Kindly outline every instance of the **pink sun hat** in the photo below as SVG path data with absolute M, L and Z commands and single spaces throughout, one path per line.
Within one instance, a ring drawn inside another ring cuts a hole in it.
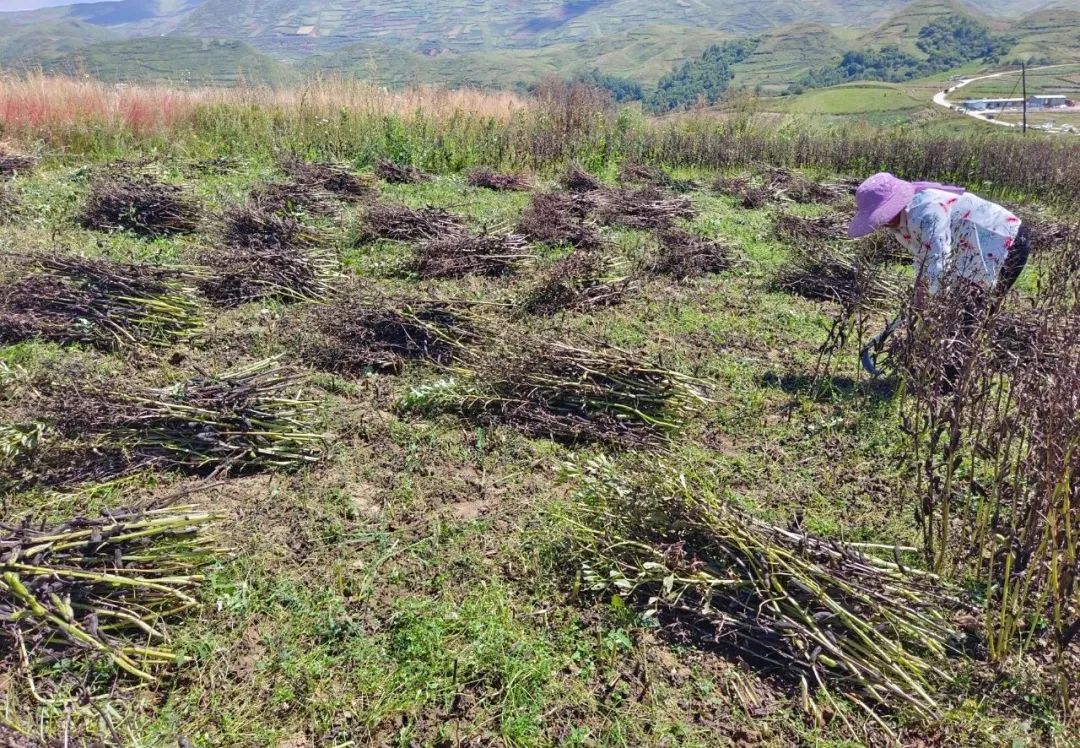
M 916 185 L 884 172 L 873 175 L 861 184 L 856 193 L 857 212 L 849 228 L 849 235 L 852 239 L 867 236 L 895 219 L 911 202 L 917 191 Z

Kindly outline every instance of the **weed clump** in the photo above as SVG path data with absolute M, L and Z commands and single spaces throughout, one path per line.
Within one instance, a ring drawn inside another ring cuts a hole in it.
M 474 187 L 489 189 L 497 191 L 527 191 L 532 187 L 529 178 L 522 174 L 508 174 L 500 173 L 488 168 L 479 168 L 470 172 L 467 178 L 468 184 Z
M 308 162 L 292 155 L 281 160 L 280 167 L 297 184 L 329 192 L 348 202 L 358 202 L 376 194 L 376 189 L 341 165 L 324 162 Z
M 204 531 L 217 517 L 184 506 L 147 511 L 133 509 L 111 511 L 97 518 L 77 517 L 56 525 L 27 521 L 6 525 L 0 533 L 0 649 L 19 653 L 24 665 L 33 670 L 49 668 L 51 677 L 60 677 L 50 665 L 59 660 L 77 662 L 86 669 L 103 662 L 115 668 L 118 674 L 142 682 L 155 682 L 157 673 L 181 660 L 169 645 L 165 624 L 200 605 L 194 595 L 205 580 L 202 571 L 219 553 Z
M 296 337 L 296 345 L 302 359 L 312 367 L 340 375 L 358 376 L 367 372 L 400 373 L 408 361 L 426 361 L 445 366 L 460 357 L 465 347 L 477 343 L 479 337 L 472 319 L 455 306 L 445 302 L 419 299 L 391 299 L 352 293 L 341 296 L 330 304 L 312 309 Z
M 517 232 L 533 241 L 553 245 L 568 245 L 583 249 L 598 249 L 602 244 L 602 238 L 596 229 L 585 220 L 593 204 L 587 195 L 552 193 L 536 194 L 522 214 L 517 225 Z
M 646 187 L 638 190 L 606 189 L 598 192 L 595 202 L 595 213 L 602 224 L 634 229 L 660 229 L 669 227 L 675 220 L 693 218 L 695 212 L 689 199 L 684 197 L 670 197 L 654 187 Z
M 520 264 L 533 261 L 536 257 L 531 251 L 528 241 L 523 237 L 514 234 L 488 235 L 451 234 L 424 243 L 417 248 L 412 263 L 412 269 L 422 278 L 458 278 L 473 275 L 489 277 L 500 277 L 510 274 Z
M 198 306 L 182 283 L 180 274 L 174 270 L 71 256 L 38 254 L 22 260 L 34 273 L 0 287 L 0 343 L 8 344 L 31 339 L 42 339 L 66 345 L 79 344 L 110 351 L 137 344 L 166 345 L 193 333 L 201 323 Z
M 659 233 L 660 251 L 648 265 L 648 270 L 654 274 L 670 276 L 678 280 L 683 280 L 726 271 L 732 266 L 732 251 L 726 245 L 694 235 L 682 230 L 672 228 Z
M 267 212 L 251 205 L 232 208 L 226 213 L 222 247 L 206 254 L 203 259 L 210 271 L 199 281 L 200 290 L 213 301 L 230 307 L 269 298 L 287 301 L 304 301 L 322 298 L 328 291 L 328 283 L 336 274 L 338 265 L 335 256 L 325 249 L 323 234 L 292 217 Z
M 376 177 L 390 184 L 416 184 L 430 181 L 432 176 L 411 165 L 398 164 L 392 161 L 385 159 L 377 162 L 374 167 Z
M 366 209 L 358 239 L 361 242 L 384 240 L 407 242 L 436 239 L 443 237 L 457 235 L 465 231 L 465 224 L 461 218 L 440 208 L 430 207 L 414 210 L 404 205 L 378 202 L 370 205 Z
M 579 249 L 554 264 L 533 288 L 528 291 L 520 305 L 520 311 L 526 315 L 548 316 L 564 311 L 581 311 L 598 307 L 613 306 L 622 302 L 633 280 L 622 273 L 618 262 L 596 251 Z
M 616 349 L 588 350 L 564 344 L 516 339 L 513 344 L 490 351 L 486 355 L 455 368 L 455 378 L 412 390 L 401 405 L 410 410 L 455 412 L 482 422 L 507 424 L 530 436 L 572 444 L 599 443 L 623 447 L 654 445 L 681 428 L 706 400 L 694 381 L 680 374 L 641 362 L 641 358 Z
M 91 185 L 89 196 L 79 215 L 79 222 L 85 228 L 107 231 L 129 231 L 147 239 L 194 232 L 199 228 L 202 213 L 199 207 L 189 200 L 180 186 L 161 183 L 147 174 L 98 178 Z

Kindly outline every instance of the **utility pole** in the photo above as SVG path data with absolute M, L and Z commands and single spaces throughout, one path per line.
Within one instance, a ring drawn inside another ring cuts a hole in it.
M 1026 62 L 1022 62 L 1022 85 L 1023 107 L 1023 116 L 1022 133 L 1026 135 L 1028 127 L 1028 101 L 1026 83 Z

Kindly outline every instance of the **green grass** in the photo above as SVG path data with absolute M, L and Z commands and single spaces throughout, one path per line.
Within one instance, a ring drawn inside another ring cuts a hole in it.
M 199 613 L 172 627 L 185 661 L 170 682 L 116 699 L 112 724 L 135 745 L 176 744 L 182 737 L 193 746 L 442 746 L 446 745 L 577 746 L 856 745 L 882 735 L 865 715 L 848 714 L 859 731 L 854 739 L 837 719 L 820 727 L 805 719 L 794 696 L 718 653 L 675 644 L 617 597 L 590 597 L 577 590 L 571 503 L 558 475 L 562 461 L 591 454 L 448 416 L 427 417 L 401 412 L 394 405 L 411 388 L 442 376 L 425 366 L 410 366 L 402 377 L 372 376 L 350 381 L 322 374 L 315 380 L 325 428 L 336 436 L 328 461 L 308 473 L 239 477 L 184 499 L 225 513 L 218 532 L 232 553 L 212 570 Z M 832 308 L 775 291 L 770 281 L 790 251 L 773 238 L 771 211 L 743 211 L 729 199 L 702 190 L 692 197 L 700 213 L 686 228 L 732 242 L 742 261 L 734 271 L 681 286 L 650 277 L 621 307 L 547 320 L 509 321 L 494 307 L 484 312 L 503 335 L 540 334 L 553 339 L 606 340 L 708 381 L 713 401 L 668 448 L 668 459 L 688 472 L 714 475 L 726 498 L 782 525 L 799 513 L 810 530 L 834 537 L 892 544 L 917 540 L 911 509 L 897 500 L 904 477 L 894 458 L 900 441 L 893 402 L 861 381 L 853 343 L 818 389 L 811 381 Z M 302 309 L 257 304 L 210 315 L 207 331 L 190 345 L 157 356 L 113 356 L 28 344 L 0 348 L 0 358 L 34 375 L 68 376 L 80 366 L 126 378 L 166 380 L 276 354 L 291 360 L 283 331 Z M 76 227 L 70 216 L 85 192 L 84 163 L 52 161 L 14 184 L 31 217 L 0 226 L 0 245 L 30 249 L 51 247 L 156 262 L 189 262 L 213 234 L 147 243 L 124 234 L 105 236 Z M 948 714 L 939 724 L 905 725 L 906 738 L 974 746 L 1050 739 L 1032 729 L 1032 716 L 1053 722 L 1053 711 L 1018 700 L 1010 683 L 947 694 Z M 419 284 L 401 272 L 407 248 L 384 245 L 355 248 L 348 238 L 359 209 L 347 208 L 340 222 L 327 225 L 348 272 L 371 289 L 507 302 L 531 282 L 532 277 Z M 421 185 L 383 188 L 386 196 L 414 205 L 446 205 L 477 227 L 510 225 L 528 197 L 473 189 L 453 173 Z M 171 476 L 146 476 L 116 488 L 4 497 L 8 517 L 36 511 L 56 516 L 162 496 L 193 483 Z M 167 161 L 151 168 L 171 179 L 184 179 L 209 209 L 237 200 L 251 184 L 274 174 L 269 158 L 254 158 L 225 175 L 198 175 Z M 19 677 L 0 691 L 0 715 L 59 736 L 67 718 L 59 708 L 33 706 Z M 606 231 L 612 252 L 634 263 L 655 250 L 655 238 L 646 232 Z M 106 731 L 94 713 L 74 718 L 74 730 Z M 711 172 L 681 173 L 707 183 Z M 15 404 L 0 400 L 4 416 Z
M 50 72 L 72 75 L 87 74 L 108 82 L 165 82 L 183 86 L 235 86 L 243 84 L 278 84 L 291 81 L 293 72 L 272 58 L 241 42 L 205 40 L 169 37 L 105 42 L 93 44 L 75 50 L 48 62 L 44 69 Z
M 901 114 L 910 113 L 924 107 L 925 103 L 909 95 L 902 86 L 885 83 L 868 83 L 849 84 L 823 89 L 813 90 L 785 101 L 783 109 L 791 113 L 840 115 L 868 113 L 894 113 Z

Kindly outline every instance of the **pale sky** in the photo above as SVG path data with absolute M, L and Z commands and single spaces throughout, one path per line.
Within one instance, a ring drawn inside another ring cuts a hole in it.
M 103 0 L 0 0 L 0 12 L 9 11 L 31 10 L 46 7 L 72 4 L 75 2 L 99 2 Z

